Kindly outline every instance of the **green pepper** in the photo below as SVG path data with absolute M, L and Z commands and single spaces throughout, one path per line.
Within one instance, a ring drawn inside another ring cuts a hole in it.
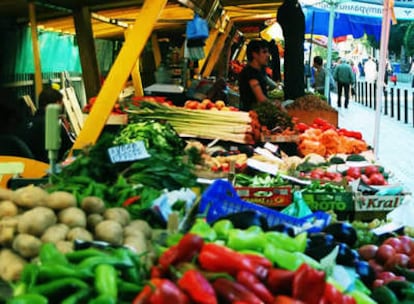
M 84 271 L 90 274 L 94 272 L 95 267 L 96 267 L 101 264 L 107 264 L 122 268 L 134 267 L 134 264 L 129 257 L 124 259 L 122 259 L 119 257 L 112 256 L 108 255 L 109 256 L 95 256 L 87 258 L 75 266 L 76 269 L 80 271 Z
M 256 250 L 260 252 L 265 248 L 266 243 L 266 239 L 265 234 L 255 231 L 250 231 L 238 229 L 230 229 L 228 236 L 227 246 L 235 250 L 245 250 L 247 249 Z
M 27 263 L 24 267 L 20 277 L 20 281 L 15 285 L 13 287 L 13 295 L 16 296 L 20 295 L 25 294 L 27 290 L 33 287 L 36 283 L 39 271 L 40 266 L 36 264 L 32 263 Z
M 48 263 L 50 264 L 45 264 L 40 266 L 38 270 L 38 278 L 42 280 L 58 279 L 63 277 L 70 278 L 70 277 L 75 278 L 84 279 L 89 277 L 93 277 L 92 273 L 86 269 L 80 269 L 73 267 L 75 266 L 70 267 L 69 265 L 56 264 L 52 264 Z
M 229 231 L 234 227 L 232 222 L 230 220 L 224 219 L 223 220 L 219 220 L 213 224 L 213 228 L 217 235 L 218 239 L 225 240 L 227 240 Z
M 87 302 L 85 301 L 91 293 L 91 290 L 89 289 L 80 289 L 80 290 L 76 292 L 64 299 L 61 303 L 62 304 L 71 304 L 83 303 Z
M 215 231 L 207 222 L 200 218 L 197 218 L 194 224 L 190 230 L 189 232 L 193 234 L 196 234 L 203 238 L 203 239 L 208 241 L 212 241 L 216 240 L 217 236 L 216 232 Z
M 117 271 L 114 266 L 107 264 L 99 264 L 95 269 L 95 279 L 94 284 L 95 288 L 99 295 L 105 295 L 112 298 L 116 300 L 118 295 L 117 281 L 118 275 Z
M 181 239 L 183 236 L 183 234 L 181 233 L 172 233 L 168 235 L 166 239 L 166 244 L 169 248 L 170 247 L 174 245 L 178 244 L 178 243 Z
M 71 262 L 74 263 L 78 263 L 87 258 L 97 256 L 107 256 L 109 255 L 102 250 L 97 249 L 93 247 L 88 248 L 74 251 L 66 254 L 66 258 Z
M 43 264 L 49 263 L 56 264 L 64 265 L 68 264 L 68 260 L 64 254 L 59 251 L 54 243 L 45 243 L 41 246 L 39 254 L 40 262 Z
M 34 293 L 40 294 L 47 297 L 54 297 L 52 298 L 64 296 L 64 294 L 71 294 L 77 290 L 84 289 L 88 288 L 88 284 L 80 279 L 74 278 L 62 278 L 34 286 L 29 292 Z
M 304 252 L 306 248 L 307 240 L 306 233 L 304 236 L 300 234 L 293 238 L 286 234 L 282 232 L 272 231 L 270 231 L 265 233 L 265 235 L 266 241 L 272 244 L 281 249 L 288 250 L 286 251 L 293 252 Z
M 117 304 L 117 299 L 113 299 L 112 297 L 105 295 L 101 295 L 89 301 L 88 304 Z
M 281 268 L 294 271 L 298 269 L 302 262 L 299 258 L 292 253 L 278 247 L 271 243 L 268 243 L 265 247 L 264 252 L 264 256 L 270 260 L 271 262 L 276 264 Z
M 16 296 L 12 298 L 7 301 L 7 304 L 48 304 L 48 299 L 43 296 L 39 294 L 33 293 L 29 293 L 31 294 L 24 294 Z

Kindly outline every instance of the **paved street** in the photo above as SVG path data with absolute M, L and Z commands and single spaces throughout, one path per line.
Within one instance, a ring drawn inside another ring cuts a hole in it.
M 378 161 L 382 164 L 395 175 L 395 178 L 399 180 L 407 191 L 414 192 L 414 129 L 412 124 L 404 124 L 403 122 L 389 116 L 381 115 L 379 132 L 378 149 Z M 345 128 L 362 132 L 364 138 L 369 145 L 373 145 L 375 125 L 375 111 L 358 103 L 351 101 L 348 109 L 340 108 L 338 110 L 339 117 L 338 122 L 339 126 Z M 336 101 L 337 97 L 334 93 L 332 106 L 336 107 Z

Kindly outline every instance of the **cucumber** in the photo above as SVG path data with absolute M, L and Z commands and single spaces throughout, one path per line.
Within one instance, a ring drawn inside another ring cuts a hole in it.
M 397 304 L 400 302 L 397 297 L 392 290 L 384 285 L 374 289 L 371 295 L 371 298 L 375 300 L 379 304 Z

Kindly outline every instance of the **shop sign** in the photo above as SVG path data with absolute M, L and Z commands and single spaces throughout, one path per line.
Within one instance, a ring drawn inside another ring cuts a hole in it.
M 150 157 L 146 149 L 145 145 L 143 141 L 137 141 L 132 143 L 117 146 L 109 148 L 108 151 L 109 156 L 112 163 L 126 162 L 130 161 L 134 161 Z
M 355 211 L 390 211 L 402 204 L 404 199 L 404 195 L 380 196 L 372 195 L 370 196 L 359 196 L 355 203 Z

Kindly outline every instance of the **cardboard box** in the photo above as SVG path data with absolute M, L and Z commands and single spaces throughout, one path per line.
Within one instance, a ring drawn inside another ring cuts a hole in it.
M 264 142 L 284 143 L 286 142 L 297 143 L 299 140 L 299 135 L 275 135 L 277 134 L 271 135 L 267 135 L 261 134 L 261 141 Z
M 350 213 L 354 212 L 354 197 L 352 192 L 344 192 L 326 193 L 306 192 L 302 192 L 303 198 L 310 208 L 311 210 L 316 211 L 318 210 L 323 211 L 327 211 L 332 210 L 337 213 L 338 212 L 345 212 Z
M 292 186 L 280 186 L 276 187 L 234 187 L 238 195 L 242 200 L 262 205 L 273 208 L 284 207 L 288 206 L 292 201 Z

